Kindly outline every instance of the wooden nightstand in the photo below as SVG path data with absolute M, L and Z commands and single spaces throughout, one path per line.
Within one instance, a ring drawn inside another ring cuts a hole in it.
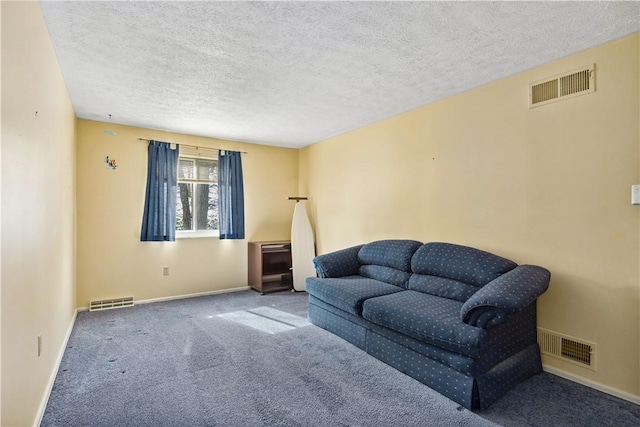
M 249 242 L 248 247 L 248 276 L 249 286 L 263 294 L 265 293 L 292 289 L 291 256 L 291 245 L 290 241 L 262 241 L 260 242 Z

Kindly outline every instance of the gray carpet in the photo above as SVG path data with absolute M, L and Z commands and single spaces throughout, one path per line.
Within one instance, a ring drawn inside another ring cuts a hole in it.
M 538 375 L 523 383 L 483 412 L 471 412 L 372 357 L 328 332 L 306 322 L 307 297 L 305 293 L 283 292 L 261 296 L 253 290 L 235 293 L 150 304 L 108 311 L 79 313 L 56 379 L 41 426 L 497 426 L 640 426 L 640 407 L 549 374 Z

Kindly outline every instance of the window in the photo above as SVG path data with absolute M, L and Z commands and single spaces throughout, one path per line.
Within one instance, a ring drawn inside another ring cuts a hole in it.
M 177 237 L 194 237 L 217 236 L 219 227 L 218 210 L 218 160 L 211 158 L 198 158 L 180 155 L 178 167 L 178 179 L 176 203 L 176 225 Z

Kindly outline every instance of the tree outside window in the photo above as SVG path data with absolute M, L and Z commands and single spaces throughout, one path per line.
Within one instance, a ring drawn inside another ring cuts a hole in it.
M 218 230 L 218 161 L 214 159 L 194 158 L 180 156 L 178 168 L 178 183 L 176 203 L 176 231 L 183 231 Z

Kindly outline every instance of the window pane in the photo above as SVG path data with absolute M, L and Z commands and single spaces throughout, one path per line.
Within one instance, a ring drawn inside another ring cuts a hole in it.
M 207 229 L 212 230 L 219 230 L 218 201 L 218 195 L 217 172 L 217 164 L 216 166 L 216 183 L 209 185 L 209 196 L 207 224 Z
M 202 160 L 197 160 L 198 180 L 211 181 L 217 181 L 217 161 L 213 160 L 204 160 L 200 159 Z
M 176 208 L 176 230 L 186 231 L 207 230 L 218 230 L 218 188 L 217 184 L 218 174 L 218 159 L 179 157 L 178 182 Z
M 178 183 L 177 187 L 176 208 L 176 230 L 193 230 L 193 184 L 189 183 Z
M 196 217 L 196 230 L 218 230 L 218 197 L 217 184 L 197 184 L 196 197 L 197 214 Z
M 195 179 L 195 161 L 187 159 L 179 158 L 178 175 L 178 179 Z

